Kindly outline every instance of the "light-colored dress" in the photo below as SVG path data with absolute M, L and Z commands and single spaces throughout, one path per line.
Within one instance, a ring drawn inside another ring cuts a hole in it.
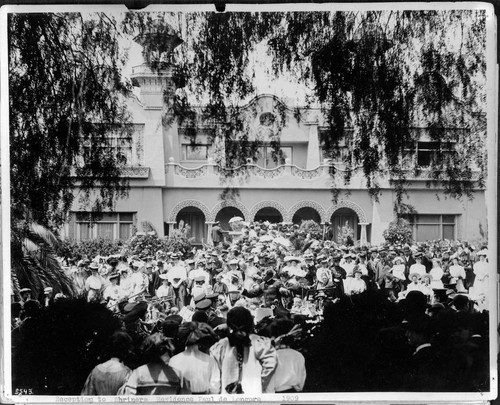
M 349 277 L 353 276 L 353 273 L 355 265 L 356 265 L 354 261 L 350 261 L 349 264 L 346 260 L 342 263 L 341 261 L 340 265 L 346 272 L 346 276 Z
M 277 350 L 278 360 L 278 364 L 275 372 L 272 377 L 271 384 L 274 392 L 283 392 L 292 389 L 298 392 L 302 391 L 306 380 L 306 376 L 305 357 L 299 352 L 290 348 L 280 348 Z
M 112 358 L 106 362 L 98 365 L 92 370 L 88 377 L 82 390 L 81 395 L 95 396 L 98 395 L 117 395 L 118 391 L 127 380 L 132 372 L 129 367 L 125 366 L 118 358 Z
M 475 294 L 478 295 L 483 294 L 487 295 L 488 290 L 489 272 L 489 266 L 488 262 L 484 261 L 477 261 L 473 266 L 473 271 L 475 275 L 474 283 L 473 285 Z
M 251 343 L 249 347 L 245 347 L 243 359 L 241 381 L 242 389 L 244 394 L 257 395 L 263 393 L 271 392 L 270 382 L 277 365 L 277 354 L 269 338 L 251 334 L 250 339 Z M 229 384 L 238 382 L 238 378 L 239 370 L 237 356 L 237 349 L 229 344 L 228 338 L 224 338 L 212 346 L 209 353 L 215 358 L 221 373 L 221 389 L 222 393 L 227 393 L 226 388 Z
M 429 274 L 431 275 L 431 288 L 436 289 L 443 289 L 444 287 L 442 280 L 444 273 L 443 269 L 440 267 L 434 267 L 430 270 Z
M 197 345 L 190 345 L 182 352 L 174 356 L 170 359 L 169 364 L 174 370 L 181 380 L 184 380 L 187 386 L 193 394 L 219 394 L 221 387 L 220 372 L 217 363 L 213 357 L 200 351 Z
M 465 268 L 459 265 L 453 265 L 449 267 L 449 272 L 451 277 L 450 280 L 450 284 L 455 285 L 456 285 L 457 292 L 465 292 L 463 281 L 466 277 Z
M 412 265 L 411 265 L 409 269 L 409 274 L 416 273 L 420 275 L 422 278 L 426 273 L 426 268 L 425 266 L 421 264 L 416 263 Z
M 406 280 L 406 277 L 404 273 L 405 269 L 405 265 L 403 264 L 397 264 L 399 265 L 394 265 L 392 268 L 392 272 L 393 276 L 402 281 Z
M 119 390 L 118 395 L 130 396 L 131 395 L 167 395 L 190 394 L 189 390 L 171 367 L 162 360 L 157 362 L 149 363 L 139 367 L 133 371 L 125 384 Z
M 363 292 L 367 289 L 365 281 L 363 279 L 359 279 L 350 277 L 344 280 L 344 290 L 346 295 L 348 295 L 359 294 Z

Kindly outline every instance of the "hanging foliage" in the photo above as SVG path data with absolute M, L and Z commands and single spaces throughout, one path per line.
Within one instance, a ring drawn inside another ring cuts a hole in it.
M 122 165 L 110 146 L 109 132 L 127 133 L 127 113 L 122 96 L 129 94 L 130 86 L 121 76 L 121 68 L 126 56 L 118 44 L 119 31 L 113 18 L 102 14 L 87 18 L 77 13 L 11 13 L 8 20 L 9 38 L 9 85 L 11 192 L 13 218 L 26 220 L 28 214 L 37 223 L 55 228 L 66 222 L 66 215 L 75 198 L 74 189 L 78 186 L 80 202 L 97 212 L 112 206 L 115 199 L 126 195 L 128 183 L 120 175 Z
M 266 139 L 253 139 L 241 106 L 244 101 L 255 96 L 255 72 L 251 63 L 251 54 L 260 44 L 265 46 L 274 75 L 290 77 L 313 90 L 304 108 L 316 102 L 321 105 L 328 130 L 322 136 L 322 145 L 329 158 L 333 158 L 342 139 L 350 145 L 341 172 L 332 164 L 333 192 L 336 199 L 341 187 L 339 180 L 349 183 L 353 175 L 362 174 L 369 192 L 376 200 L 380 192 L 380 179 L 390 177 L 396 194 L 394 209 L 398 216 L 409 210 L 405 197 L 410 178 L 423 172 L 418 162 L 416 145 L 423 132 L 434 142 L 435 154 L 425 169 L 429 186 L 438 184 L 452 197 L 472 196 L 473 187 L 484 186 L 485 161 L 484 157 L 484 121 L 479 113 L 484 110 L 485 40 L 485 10 L 285 12 L 239 13 L 192 13 L 164 16 L 174 26 L 184 42 L 172 53 L 172 61 L 178 72 L 176 96 L 165 101 L 175 106 L 173 113 L 181 122 L 194 111 L 190 95 L 204 106 L 202 118 L 214 123 L 214 141 L 222 144 L 215 161 L 227 168 L 236 168 L 256 159 L 260 146 L 265 142 L 271 145 L 276 162 L 280 162 L 280 131 L 291 117 L 285 116 L 273 137 Z M 227 178 L 235 177 L 235 170 L 224 170 L 223 175 Z M 151 37 L 147 49 L 151 49 L 157 37 Z M 473 169 L 478 169 L 479 177 L 472 178 Z M 274 111 L 279 115 L 280 105 L 276 103 Z M 289 116 L 301 119 L 296 111 Z

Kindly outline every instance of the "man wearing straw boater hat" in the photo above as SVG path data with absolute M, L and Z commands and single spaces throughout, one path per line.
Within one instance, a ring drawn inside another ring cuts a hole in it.
M 54 300 L 54 297 L 53 288 L 49 286 L 44 288 L 44 299 L 43 306 L 46 308 L 53 304 Z
M 29 288 L 22 288 L 19 292 L 21 300 L 20 299 L 21 306 L 24 306 L 25 303 L 31 299 L 32 290 Z

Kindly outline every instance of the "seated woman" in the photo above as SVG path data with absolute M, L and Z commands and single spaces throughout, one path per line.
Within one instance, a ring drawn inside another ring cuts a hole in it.
M 421 285 L 420 281 L 421 277 L 420 273 L 411 273 L 409 276 L 410 282 L 411 280 L 410 284 L 408 284 L 406 292 L 407 293 L 411 291 L 422 291 Z
M 357 269 L 354 272 L 354 278 L 348 278 L 344 280 L 345 284 L 344 287 L 346 295 L 354 295 L 359 294 L 366 291 L 367 287 L 365 281 L 361 278 L 362 274 L 361 270 Z
M 444 273 L 443 269 L 441 267 L 441 263 L 439 259 L 435 258 L 432 261 L 432 267 L 429 273 L 431 277 L 431 288 L 436 289 L 443 289 L 444 287 L 442 280 Z
M 421 291 L 426 295 L 428 302 L 430 302 L 433 295 L 433 291 L 431 283 L 432 281 L 432 276 L 429 274 L 425 274 L 422 279 L 421 287 Z
M 393 260 L 392 274 L 394 278 L 393 283 L 393 287 L 396 294 L 403 290 L 406 281 L 404 260 L 400 257 L 395 257 Z
M 155 333 L 145 338 L 141 346 L 142 358 L 147 363 L 134 370 L 125 384 L 119 391 L 118 395 L 164 395 L 191 394 L 185 383 L 176 373 L 169 364 L 170 356 L 174 349 L 171 339 L 166 337 L 160 333 Z

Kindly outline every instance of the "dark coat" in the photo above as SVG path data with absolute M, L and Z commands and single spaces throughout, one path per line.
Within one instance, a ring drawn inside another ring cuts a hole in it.
M 405 276 L 408 280 L 409 273 L 409 270 L 412 265 L 416 263 L 416 261 L 413 256 L 413 255 L 409 254 L 411 255 L 408 258 L 408 260 L 404 255 L 402 256 L 405 263 Z
M 427 392 L 432 392 L 441 391 L 442 384 L 444 383 L 441 371 L 442 368 L 435 350 L 433 346 L 427 346 L 412 355 L 410 362 L 408 391 Z

